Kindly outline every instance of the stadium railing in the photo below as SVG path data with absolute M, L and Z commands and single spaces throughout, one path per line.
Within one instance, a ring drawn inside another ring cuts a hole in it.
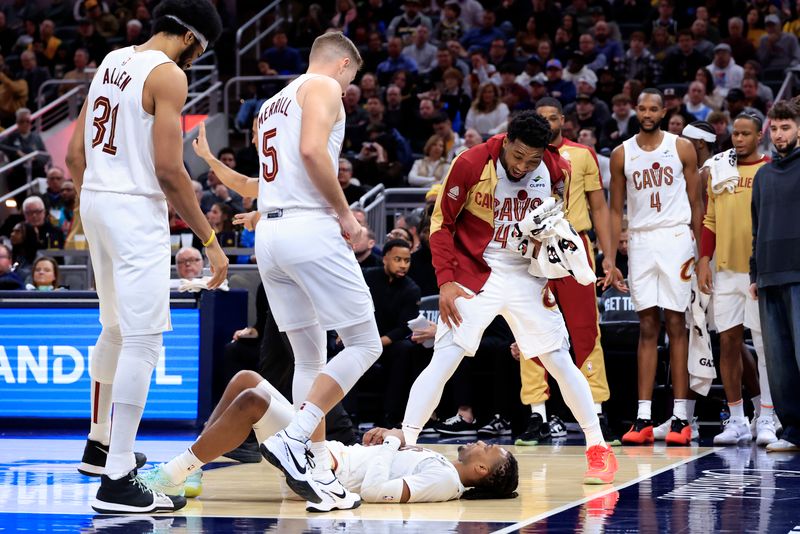
M 282 0 L 274 0 L 266 6 L 249 20 L 238 28 L 235 39 L 235 76 L 239 78 L 242 74 L 242 59 L 254 49 L 255 54 L 255 60 L 257 61 L 261 54 L 262 46 L 262 41 L 285 21 L 280 11 L 282 4 Z M 262 23 L 266 24 L 266 28 L 262 30 Z M 237 83 L 237 93 L 241 92 Z

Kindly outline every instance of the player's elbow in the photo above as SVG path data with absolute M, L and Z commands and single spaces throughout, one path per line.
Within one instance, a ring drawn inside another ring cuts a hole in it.
M 156 161 L 154 170 L 157 178 L 162 188 L 173 189 L 177 180 L 181 177 L 183 168 L 171 162 L 160 162 Z

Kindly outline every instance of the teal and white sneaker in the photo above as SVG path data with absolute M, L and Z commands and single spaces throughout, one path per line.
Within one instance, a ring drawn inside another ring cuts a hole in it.
M 186 481 L 184 483 L 184 493 L 186 498 L 194 498 L 199 496 L 202 492 L 202 470 L 198 470 L 187 477 Z
M 140 472 L 139 476 L 146 486 L 154 491 L 163 493 L 169 496 L 185 496 L 185 484 L 174 484 L 169 478 L 163 470 L 164 464 L 158 464 L 155 468 L 145 471 Z

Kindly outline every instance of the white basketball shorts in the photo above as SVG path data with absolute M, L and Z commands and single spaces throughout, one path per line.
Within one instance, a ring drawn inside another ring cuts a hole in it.
M 352 249 L 341 235 L 341 230 L 336 217 L 322 210 L 286 210 L 280 218 L 267 218 L 264 213 L 256 228 L 255 249 L 258 267 L 273 315 L 280 330 L 287 331 L 307 327 L 318 322 L 324 330 L 333 330 L 365 322 L 374 318 L 374 310 L 372 298 Z
M 628 282 L 632 302 L 637 312 L 656 306 L 667 310 L 685 312 L 689 305 L 691 297 L 691 277 L 694 271 L 695 255 L 694 239 L 688 225 L 649 230 L 631 231 L 629 235 L 628 263 L 629 271 Z
M 526 265 L 501 265 L 492 265 L 492 272 L 479 294 L 473 294 L 469 289 L 463 288 L 472 298 L 458 298 L 455 302 L 463 322 L 453 329 L 452 341 L 465 350 L 467 356 L 472 356 L 477 352 L 484 331 L 497 315 L 502 315 L 511 329 L 522 354 L 528 359 L 549 353 L 564 346 L 568 336 L 564 320 L 552 294 L 547 287 L 547 280 L 529 275 Z M 436 344 L 446 343 L 450 336 L 445 336 L 450 330 L 440 318 L 437 327 Z
M 167 207 L 166 200 L 143 196 L 85 190 L 81 192 L 80 213 L 90 252 L 100 307 L 100 322 L 105 328 L 119 324 L 122 336 L 155 334 L 170 330 L 169 291 L 171 252 Z
M 754 331 L 761 332 L 758 301 L 751 298 L 749 294 L 750 280 L 748 273 L 739 273 L 727 270 L 723 270 L 715 273 L 713 295 L 714 311 L 714 320 L 719 332 L 723 332 L 738 325 L 742 325 Z

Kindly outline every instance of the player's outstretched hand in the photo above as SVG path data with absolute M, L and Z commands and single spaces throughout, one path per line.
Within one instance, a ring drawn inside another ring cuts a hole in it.
M 396 437 L 400 440 L 401 446 L 405 445 L 404 436 L 401 429 L 389 429 L 378 427 L 374 427 L 365 434 L 362 442 L 364 446 L 378 445 L 382 444 L 387 437 L 392 436 Z
M 713 277 L 710 265 L 710 259 L 705 256 L 698 261 L 696 270 L 697 274 L 697 281 L 700 292 L 710 295 L 713 290 Z
M 206 160 L 214 157 L 208 144 L 206 136 L 205 125 L 202 121 L 199 126 L 199 130 L 197 138 L 191 143 L 195 152 L 201 159 Z
M 208 289 L 215 289 L 220 286 L 222 282 L 226 280 L 229 262 L 227 257 L 224 253 L 216 238 L 205 250 L 207 256 L 209 260 L 212 276 L 208 284 Z
M 449 327 L 457 327 L 462 323 L 462 319 L 455 302 L 457 298 L 474 298 L 469 294 L 455 282 L 447 282 L 440 287 L 440 297 L 439 301 L 440 311 L 440 316 L 443 322 Z
M 339 222 L 341 227 L 343 237 L 350 243 L 354 243 L 358 242 L 360 235 L 364 230 L 364 228 L 356 219 L 352 212 L 349 212 L 339 218 Z
M 260 212 L 256 211 L 251 212 L 235 214 L 232 223 L 235 225 L 243 225 L 246 229 L 250 231 L 254 231 L 256 226 L 260 219 Z

